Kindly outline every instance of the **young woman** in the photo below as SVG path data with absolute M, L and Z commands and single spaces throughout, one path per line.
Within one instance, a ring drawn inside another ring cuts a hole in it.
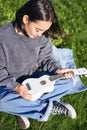
M 71 118 L 75 118 L 76 117 L 76 113 L 74 109 L 70 104 L 66 104 L 60 101 L 59 102 L 60 98 L 67 94 L 68 92 L 72 87 L 72 77 L 73 75 L 68 72 L 72 69 L 60 69 L 57 63 L 54 59 L 52 55 L 52 44 L 50 40 L 50 36 L 54 37 L 58 35 L 56 34 L 61 34 L 61 29 L 60 29 L 58 21 L 53 8 L 51 4 L 48 0 L 30 0 L 22 7 L 17 11 L 15 21 L 12 22 L 0 28 L 0 111 L 10 113 L 16 115 L 18 123 L 21 128 L 22 129 L 26 129 L 28 128 L 30 124 L 28 118 L 32 118 L 37 120 L 40 121 L 47 121 L 51 113 L 56 114 L 64 114 L 70 116 Z M 32 95 L 28 94 L 29 89 L 22 84 L 22 83 L 24 79 L 31 77 L 38 77 L 44 74 L 43 73 L 43 72 L 48 74 L 48 73 L 52 75 L 54 74 L 65 73 L 65 78 L 67 79 L 58 80 L 56 83 L 53 91 L 49 93 L 44 94 L 38 99 L 34 101 L 30 101 L 32 100 Z

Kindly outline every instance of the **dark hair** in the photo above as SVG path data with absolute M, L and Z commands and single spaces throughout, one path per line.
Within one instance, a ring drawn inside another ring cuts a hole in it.
M 50 20 L 52 21 L 52 25 L 48 31 L 47 32 L 50 36 L 55 37 L 59 34 L 62 34 L 62 32 L 59 26 L 59 23 L 57 17 L 53 8 L 52 5 L 49 0 L 29 0 L 26 4 L 21 7 L 16 13 L 16 23 L 18 28 L 22 31 L 23 31 L 23 27 L 24 25 L 22 20 L 24 15 L 28 15 L 30 20 L 31 21 L 42 20 L 46 21 Z

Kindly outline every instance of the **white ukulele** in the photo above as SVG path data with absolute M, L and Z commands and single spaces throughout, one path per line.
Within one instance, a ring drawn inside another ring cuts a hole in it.
M 57 74 L 59 75 L 50 76 L 46 75 L 42 76 L 39 78 L 29 78 L 25 80 L 24 80 L 22 84 L 28 88 L 29 90 L 29 92 L 28 93 L 32 95 L 32 101 L 39 99 L 44 93 L 47 93 L 53 91 L 55 82 L 56 81 L 60 79 L 65 78 L 64 75 L 65 74 Z M 75 75 L 87 75 L 87 69 L 83 68 L 78 68 L 80 69 L 72 69 L 74 70 L 69 73 L 73 73 Z

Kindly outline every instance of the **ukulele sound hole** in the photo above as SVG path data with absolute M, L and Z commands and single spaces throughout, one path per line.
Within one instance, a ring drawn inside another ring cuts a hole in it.
M 44 81 L 43 79 L 40 83 L 41 85 L 45 85 L 46 83 L 45 79 Z

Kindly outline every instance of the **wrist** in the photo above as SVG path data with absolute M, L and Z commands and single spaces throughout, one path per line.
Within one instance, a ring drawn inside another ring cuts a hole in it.
M 60 70 L 62 70 L 62 68 L 58 68 L 55 72 L 55 74 L 60 73 Z

